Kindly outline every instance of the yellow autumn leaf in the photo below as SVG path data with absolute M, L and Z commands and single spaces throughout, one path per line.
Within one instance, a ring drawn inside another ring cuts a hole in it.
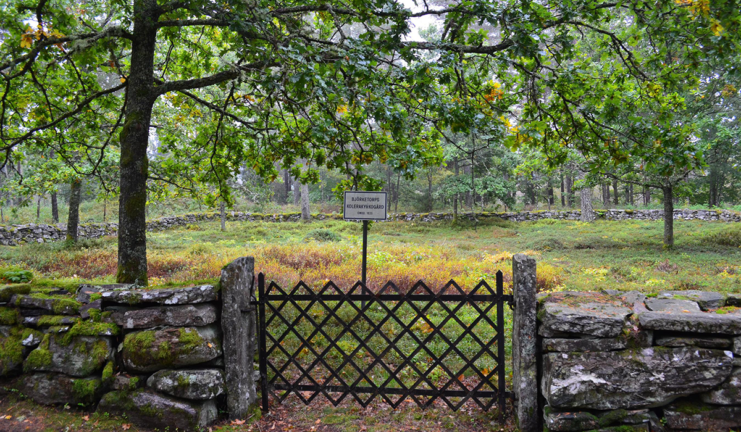
M 711 30 L 715 36 L 720 36 L 724 29 L 722 25 L 717 21 L 714 21 L 711 25 Z
M 123 83 L 127 82 L 126 81 L 126 78 L 122 78 L 124 77 L 120 78 L 120 82 Z
M 30 48 L 33 42 L 33 35 L 29 33 L 24 33 L 21 37 L 21 45 L 20 43 L 21 48 Z

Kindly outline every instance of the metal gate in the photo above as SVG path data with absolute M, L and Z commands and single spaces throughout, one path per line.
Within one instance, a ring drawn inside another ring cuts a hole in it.
M 482 280 L 468 293 L 452 280 L 436 294 L 421 281 L 403 293 L 391 281 L 377 293 L 372 293 L 358 281 L 347 293 L 330 281 L 316 292 L 301 281 L 288 293 L 272 281 L 266 287 L 264 274 L 258 274 L 259 336 L 260 365 L 263 409 L 267 412 L 270 393 L 281 402 L 293 393 L 307 405 L 320 394 L 336 406 L 349 395 L 364 407 L 379 397 L 394 408 L 408 400 L 424 407 L 439 399 L 455 411 L 470 399 L 486 411 L 497 403 L 500 416 L 504 416 L 506 398 L 513 394 L 505 390 L 505 357 L 504 302 L 512 303 L 512 296 L 503 294 L 502 271 L 496 274 L 496 291 Z

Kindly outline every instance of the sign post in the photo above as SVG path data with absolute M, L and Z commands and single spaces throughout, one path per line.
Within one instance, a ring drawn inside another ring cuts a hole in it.
M 343 219 L 353 221 L 363 221 L 362 269 L 361 274 L 361 279 L 363 286 L 363 292 L 366 288 L 367 278 L 367 234 L 369 221 L 382 221 L 387 219 L 387 192 L 346 191 L 344 195 Z M 361 307 L 365 307 L 365 302 L 362 302 Z

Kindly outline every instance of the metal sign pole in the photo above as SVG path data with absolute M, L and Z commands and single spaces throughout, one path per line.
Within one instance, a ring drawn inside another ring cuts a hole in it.
M 368 225 L 368 221 L 364 219 L 363 224 L 363 234 L 362 257 L 362 275 L 361 273 L 363 287 L 362 294 L 365 294 L 366 290 L 366 286 L 367 278 L 366 280 L 367 258 L 367 241 Z M 361 303 L 361 308 L 365 309 L 365 302 L 364 299 Z

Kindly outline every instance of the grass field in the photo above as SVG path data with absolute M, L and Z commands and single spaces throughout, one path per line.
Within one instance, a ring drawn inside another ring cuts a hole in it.
M 378 288 L 390 279 L 405 289 L 421 278 L 432 288 L 438 288 L 452 278 L 466 288 L 482 280 L 492 281 L 497 269 L 505 273 L 505 289 L 511 282 L 511 254 L 524 252 L 535 256 L 538 261 L 538 290 L 588 290 L 615 289 L 653 292 L 669 289 L 702 289 L 729 292 L 741 291 L 741 226 L 737 224 L 691 221 L 675 221 L 676 246 L 670 250 L 662 248 L 662 225 L 660 221 L 600 221 L 590 224 L 573 221 L 542 220 L 537 222 L 515 223 L 489 220 L 478 225 L 453 226 L 449 223 L 375 223 L 369 233 L 368 264 L 369 286 Z M 320 221 L 309 223 L 229 223 L 226 232 L 221 232 L 217 223 L 204 223 L 199 226 L 148 234 L 150 286 L 161 286 L 218 278 L 222 267 L 237 256 L 255 256 L 257 270 L 283 286 L 291 286 L 301 279 L 313 286 L 321 286 L 328 280 L 347 288 L 359 279 L 361 260 L 361 224 L 341 221 Z M 62 242 L 0 248 L 0 271 L 29 269 L 40 279 L 54 279 L 56 283 L 113 282 L 116 266 L 116 238 L 103 238 L 70 246 Z
M 405 290 L 421 279 L 435 291 L 452 278 L 468 290 L 484 279 L 494 287 L 496 271 L 503 270 L 506 293 L 511 290 L 511 255 L 520 251 L 535 256 L 538 261 L 537 288 L 543 291 L 621 289 L 648 293 L 672 289 L 697 289 L 741 293 L 741 225 L 715 222 L 675 221 L 676 246 L 672 250 L 663 249 L 661 221 L 599 221 L 588 225 L 582 222 L 545 220 L 537 222 L 515 223 L 496 220 L 473 225 L 455 226 L 449 223 L 375 223 L 369 234 L 368 278 L 371 289 L 378 289 L 390 279 Z M 216 222 L 148 235 L 150 283 L 153 287 L 180 285 L 195 281 L 217 281 L 222 267 L 238 256 L 255 256 L 257 270 L 286 289 L 302 280 L 316 290 L 330 280 L 346 290 L 360 278 L 361 224 L 340 221 L 305 223 L 229 223 L 227 232 L 221 232 Z M 440 405 L 424 412 L 410 406 L 393 412 L 382 404 L 373 404 L 367 422 L 368 411 L 348 402 L 335 409 L 324 402 L 315 409 L 305 410 L 293 397 L 260 422 L 259 430 L 388 430 L 389 424 L 399 430 L 489 430 L 495 418 L 496 410 L 484 414 L 468 406 L 456 414 Z M 116 238 L 105 238 L 72 245 L 61 243 L 0 248 L 0 275 L 8 271 L 31 270 L 35 276 L 34 285 L 73 287 L 82 282 L 112 283 L 116 267 Z M 316 353 L 328 347 L 327 338 L 339 337 L 339 348 L 328 351 L 326 362 L 342 364 L 346 354 L 354 353 L 361 362 L 375 357 L 350 337 L 342 336 L 336 325 L 325 336 L 312 338 L 310 347 L 291 336 L 284 345 L 286 352 L 275 351 L 274 361 L 313 362 Z M 422 341 L 446 314 L 432 307 L 424 319 L 418 319 L 412 331 Z M 429 342 L 429 352 L 414 357 L 414 366 L 423 371 L 431 361 L 430 353 L 443 353 L 446 345 L 434 339 Z M 505 308 L 507 381 L 510 382 L 511 334 L 511 313 Z M 461 353 L 476 352 L 480 347 L 468 337 L 457 344 Z M 404 357 L 415 351 L 417 343 L 407 337 L 399 343 Z M 482 357 L 476 365 L 487 374 L 496 366 L 492 359 Z M 463 330 L 455 323 L 439 331 L 452 339 Z M 408 366 L 398 380 L 406 386 L 417 378 Z M 463 323 L 471 323 L 477 313 L 468 307 L 458 315 Z M 477 381 L 477 374 L 470 368 L 457 377 L 461 382 Z M 403 364 L 403 356 L 391 351 L 384 360 L 391 365 Z M 377 367 L 373 380 L 377 385 L 390 378 L 387 372 Z M 445 359 L 456 372 L 464 361 L 454 354 Z M 338 318 L 349 321 L 355 310 L 346 307 L 337 311 Z M 427 377 L 442 384 L 451 378 L 435 370 Z M 493 328 L 475 327 L 482 341 L 494 334 Z M 383 349 L 384 341 L 376 336 L 368 345 L 377 353 Z M 382 329 L 387 336 L 400 331 L 398 323 L 391 322 Z M 407 324 L 416 313 L 402 308 L 398 317 Z M 307 311 L 319 321 L 327 311 L 317 306 Z M 303 323 L 296 327 L 305 339 L 313 331 Z M 368 317 L 381 322 L 384 311 L 373 309 Z M 356 380 L 357 372 L 347 367 L 345 379 Z M 358 334 L 370 334 L 367 323 L 360 323 Z M 249 430 L 222 423 L 222 430 Z M 276 334 L 286 330 L 284 323 L 276 321 Z M 369 422 L 379 417 L 383 420 L 375 425 Z M 296 375 L 293 365 L 287 372 Z

